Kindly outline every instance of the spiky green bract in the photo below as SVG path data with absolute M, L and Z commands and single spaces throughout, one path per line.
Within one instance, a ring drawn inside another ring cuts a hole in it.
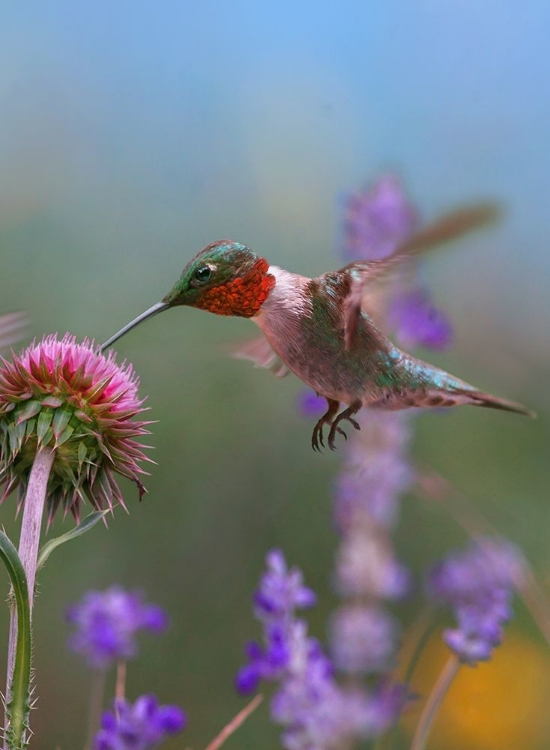
M 5 533 L 0 532 L 0 556 L 6 568 L 12 585 L 17 615 L 17 638 L 14 667 L 11 683 L 10 695 L 6 696 L 6 717 L 9 725 L 5 729 L 5 736 L 8 747 L 12 750 L 24 750 L 28 744 L 27 736 L 29 728 L 31 662 L 31 627 L 30 606 L 26 575 L 17 551 Z
M 92 342 L 86 339 L 79 345 L 73 336 L 67 334 L 60 340 L 54 335 L 47 336 L 38 344 L 34 343 L 10 361 L 0 359 L 0 487 L 4 488 L 0 501 L 4 501 L 13 489 L 19 488 L 20 505 L 23 500 L 30 470 L 38 448 L 49 445 L 56 452 L 48 486 L 48 523 L 60 506 L 79 520 L 81 503 L 87 498 L 96 509 L 112 508 L 116 502 L 125 505 L 115 477 L 117 473 L 134 481 L 142 494 L 145 490 L 138 476 L 143 473 L 139 463 L 148 460 L 136 438 L 148 433 L 145 422 L 134 419 L 144 411 L 143 402 L 138 395 L 138 380 L 129 364 L 118 365 L 112 352 L 105 356 L 96 351 Z
M 94 511 L 88 515 L 76 526 L 67 532 L 46 542 L 41 549 L 37 561 L 37 571 L 42 567 L 55 549 L 63 545 L 67 542 L 79 537 L 91 530 L 100 520 L 102 520 L 109 511 L 105 510 L 102 511 Z

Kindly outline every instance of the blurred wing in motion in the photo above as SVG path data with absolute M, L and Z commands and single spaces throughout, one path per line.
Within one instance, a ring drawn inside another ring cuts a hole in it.
M 232 356 L 238 359 L 244 359 L 252 361 L 257 367 L 268 369 L 277 377 L 284 377 L 289 373 L 289 369 L 279 357 L 264 336 L 260 336 L 245 342 L 232 350 Z
M 427 227 L 414 234 L 396 249 L 394 253 L 384 259 L 373 261 L 359 261 L 351 263 L 340 269 L 341 273 L 349 274 L 350 280 L 349 291 L 344 303 L 345 335 L 347 349 L 352 345 L 360 316 L 365 288 L 375 282 L 387 280 L 393 272 L 399 270 L 403 263 L 420 254 L 460 237 L 465 234 L 493 222 L 497 217 L 499 212 L 494 204 L 479 204 L 461 209 L 445 215 Z
M 28 326 L 28 315 L 24 312 L 19 311 L 5 314 L 0 316 L 0 350 L 5 348 L 23 338 L 26 334 Z

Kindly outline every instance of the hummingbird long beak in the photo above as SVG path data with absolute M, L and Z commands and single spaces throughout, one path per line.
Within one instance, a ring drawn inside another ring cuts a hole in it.
M 99 351 L 103 351 L 109 347 L 129 331 L 143 321 L 169 308 L 171 304 L 164 302 L 159 302 L 137 317 L 111 337 L 99 347 Z

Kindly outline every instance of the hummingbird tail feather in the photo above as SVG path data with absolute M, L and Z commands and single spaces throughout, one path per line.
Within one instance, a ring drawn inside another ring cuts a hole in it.
M 471 405 L 502 410 L 516 413 L 528 416 L 535 419 L 537 413 L 516 402 L 496 397 L 481 391 L 468 391 L 463 394 L 467 396 Z
M 403 391 L 411 382 L 417 386 L 420 382 L 424 387 L 412 389 L 412 399 L 408 402 L 410 406 L 431 407 L 447 407 L 463 405 L 470 405 L 508 411 L 536 418 L 535 412 L 516 402 L 491 395 L 439 368 L 401 352 L 400 373 L 403 379 Z

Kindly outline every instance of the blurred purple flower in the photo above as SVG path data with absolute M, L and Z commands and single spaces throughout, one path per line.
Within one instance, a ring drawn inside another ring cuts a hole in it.
M 266 559 L 267 570 L 262 577 L 258 588 L 254 595 L 255 612 L 259 620 L 270 623 L 276 623 L 281 620 L 285 621 L 293 617 L 295 609 L 314 606 L 316 602 L 316 596 L 312 590 L 304 586 L 302 572 L 296 568 L 288 569 L 284 556 L 280 550 L 274 549 L 267 554 Z
M 400 496 L 413 484 L 414 472 L 407 452 L 411 436 L 410 416 L 404 412 L 394 413 L 365 409 L 357 416 L 362 430 L 354 434 L 346 447 L 346 461 L 336 486 L 334 501 L 336 523 L 342 537 L 335 564 L 335 588 L 345 601 L 333 615 L 330 628 L 330 653 L 337 668 L 350 675 L 387 675 L 394 665 L 398 643 L 399 628 L 396 620 L 384 607 L 385 601 L 400 598 L 407 594 L 411 586 L 411 574 L 396 558 L 390 532 L 397 520 Z M 393 717 L 392 705 L 403 705 L 402 700 L 384 700 L 379 688 L 376 693 L 376 700 L 372 705 L 371 727 L 377 716 L 382 724 L 387 723 L 379 715 L 385 705 Z
M 325 398 L 308 389 L 303 389 L 299 394 L 297 400 L 298 412 L 305 417 L 320 417 L 327 411 L 327 403 Z
M 334 501 L 336 523 L 343 536 L 336 562 L 336 588 L 343 596 L 362 599 L 396 599 L 406 594 L 410 584 L 409 572 L 396 560 L 388 531 L 397 521 L 399 497 L 413 484 L 414 472 L 407 453 L 411 436 L 410 415 L 404 412 L 394 413 L 365 409 L 358 417 L 362 430 L 354 435 L 347 446 L 346 463 L 337 483 Z
M 348 525 L 355 523 L 357 510 L 366 513 L 372 522 L 383 527 L 393 527 L 397 518 L 399 497 L 408 490 L 414 480 L 414 472 L 408 456 L 408 447 L 411 439 L 410 414 L 403 412 L 386 412 L 368 409 L 357 415 L 362 430 L 353 436 L 347 447 L 345 467 L 336 484 L 335 502 L 335 518 L 338 527 L 343 533 Z
M 67 620 L 77 628 L 68 641 L 70 648 L 84 656 L 92 668 L 106 668 L 113 660 L 128 659 L 136 655 L 137 647 L 135 636 L 139 630 L 148 630 L 154 633 L 161 633 L 167 628 L 168 620 L 164 610 L 157 606 L 144 603 L 141 594 L 134 592 L 128 592 L 117 586 L 113 586 L 103 592 L 97 591 L 88 591 L 80 603 L 69 608 L 67 612 Z
M 173 705 L 160 706 L 154 695 L 143 695 L 137 699 L 133 705 L 124 700 L 116 700 L 114 706 L 114 711 L 104 713 L 102 719 L 102 727 L 96 735 L 94 742 L 94 750 L 152 750 L 157 747 L 169 736 L 178 734 L 186 727 L 186 715 L 181 709 Z
M 394 297 L 388 312 L 388 324 L 396 333 L 402 345 L 406 348 L 420 346 L 436 350 L 441 350 L 448 347 L 452 343 L 453 331 L 451 324 L 446 314 L 440 309 L 435 307 L 430 294 L 427 289 L 420 287 L 415 287 Z
M 350 441 L 346 449 L 346 469 L 353 469 L 362 476 L 366 476 L 368 483 L 376 477 L 377 484 L 388 474 L 397 474 L 401 480 L 398 486 L 390 491 L 401 492 L 409 487 L 415 477 L 408 454 L 409 445 L 412 437 L 411 422 L 411 413 L 406 411 L 393 412 L 374 409 L 364 409 L 358 415 L 362 431 L 354 433 L 354 440 Z
M 350 674 L 369 674 L 386 671 L 394 658 L 399 628 L 396 619 L 379 606 L 367 606 L 357 604 L 341 606 L 332 616 L 330 625 L 331 653 L 336 668 Z
M 363 718 L 368 724 L 373 734 L 377 735 L 384 732 L 393 725 L 411 699 L 406 686 L 402 684 L 392 684 L 388 682 L 386 683 L 381 683 L 372 698 L 369 707 L 370 711 L 368 716 Z
M 407 198 L 398 179 L 391 175 L 384 175 L 367 188 L 348 197 L 345 204 L 343 243 L 342 253 L 347 260 L 377 260 L 390 255 L 415 229 L 417 222 L 416 213 Z
M 332 665 L 318 641 L 309 636 L 306 621 L 296 618 L 295 610 L 300 607 L 311 606 L 315 600 L 313 592 L 304 586 L 301 573 L 295 568 L 288 570 L 281 551 L 273 550 L 266 558 L 268 570 L 262 577 L 259 588 L 255 595 L 255 615 L 263 624 L 265 646 L 250 642 L 247 647 L 248 664 L 239 671 L 235 683 L 240 692 L 247 693 L 255 690 L 261 680 L 276 681 L 279 687 L 272 700 L 271 707 L 273 719 L 287 727 L 282 737 L 283 746 L 288 750 L 327 750 L 341 746 L 353 738 L 366 738 L 386 728 L 395 721 L 403 706 L 403 700 L 395 703 L 393 712 L 388 711 L 388 701 L 382 702 L 379 693 L 344 689 L 334 679 Z
M 335 588 L 341 596 L 361 599 L 400 599 L 409 592 L 411 585 L 411 577 L 408 569 L 397 561 L 389 537 L 373 524 L 369 524 L 366 518 L 359 518 L 353 529 L 348 529 L 337 553 L 335 568 Z
M 482 538 L 472 543 L 466 551 L 451 555 L 432 571 L 428 579 L 428 591 L 432 597 L 452 607 L 457 621 L 457 628 L 444 630 L 443 637 L 450 649 L 465 662 L 471 664 L 490 659 L 493 648 L 501 643 L 503 626 L 512 617 L 511 602 L 513 588 L 520 584 L 523 570 L 522 556 L 518 549 L 510 543 L 500 539 Z

